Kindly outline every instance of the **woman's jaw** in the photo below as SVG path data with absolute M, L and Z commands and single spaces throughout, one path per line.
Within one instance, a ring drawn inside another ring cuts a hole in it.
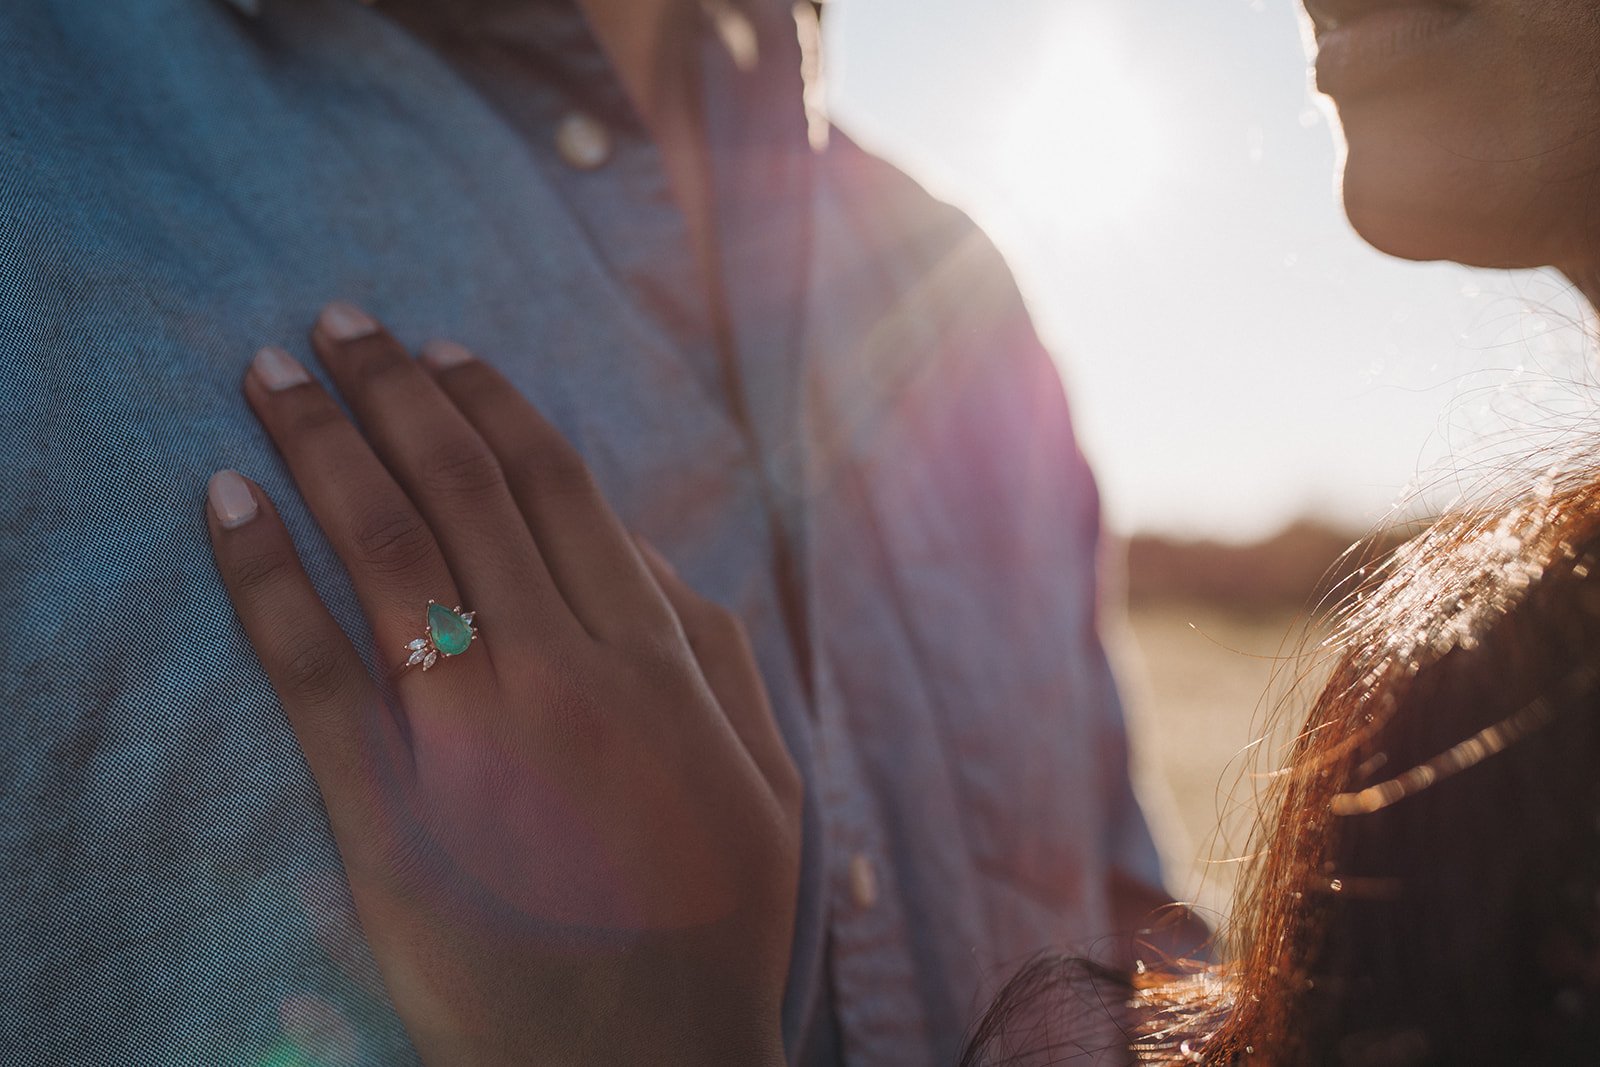
M 1377 249 L 1406 258 L 1499 267 L 1555 266 L 1564 270 L 1593 299 L 1600 291 L 1588 283 L 1600 276 L 1600 14 L 1596 0 L 1306 0 L 1308 39 L 1315 41 L 1317 86 L 1335 103 L 1344 133 L 1342 192 L 1346 213 L 1357 232 Z

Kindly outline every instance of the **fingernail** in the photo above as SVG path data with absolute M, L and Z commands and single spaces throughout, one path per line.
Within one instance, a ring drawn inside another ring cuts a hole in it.
M 434 369 L 442 370 L 462 364 L 473 358 L 471 352 L 463 346 L 450 340 L 436 339 L 428 342 L 423 346 L 421 353 L 423 360 Z
M 276 392 L 307 383 L 310 379 L 304 367 L 286 351 L 278 347 L 268 346 L 259 350 L 252 361 L 251 370 L 269 392 Z
M 232 470 L 222 469 L 213 474 L 208 483 L 208 495 L 210 504 L 220 523 L 224 528 L 233 529 L 250 521 L 257 515 L 257 503 L 248 485 L 239 474 Z
M 356 340 L 374 334 L 379 328 L 377 322 L 361 309 L 347 302 L 337 300 L 327 305 L 319 315 L 318 326 L 324 334 L 333 340 L 343 342 Z

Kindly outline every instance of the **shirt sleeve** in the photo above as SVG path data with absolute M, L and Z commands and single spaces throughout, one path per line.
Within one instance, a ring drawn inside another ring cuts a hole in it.
M 815 390 L 813 421 L 820 445 L 821 481 L 855 479 L 872 536 L 882 548 L 931 700 L 953 705 L 931 727 L 947 731 L 959 803 L 977 825 L 974 863 L 1000 880 L 1098 927 L 1099 932 L 1127 931 L 1169 900 L 1156 847 L 1132 785 L 1124 710 L 1100 636 L 1101 506 L 1092 473 L 1076 441 L 1060 371 L 1038 337 L 1011 273 L 991 241 L 962 213 L 937 201 L 901 172 L 839 137 L 823 170 L 818 242 L 846 251 L 828 256 L 812 290 L 823 295 L 822 385 Z

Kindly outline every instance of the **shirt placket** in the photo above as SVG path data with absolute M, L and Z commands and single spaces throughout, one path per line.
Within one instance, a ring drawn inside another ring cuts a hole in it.
M 722 285 L 731 351 L 744 396 L 750 436 L 761 463 L 778 544 L 777 557 L 793 599 L 788 606 L 794 656 L 806 672 L 812 739 L 807 797 L 816 834 L 804 877 L 814 878 L 827 950 L 818 984 L 829 1002 L 813 1005 L 809 1033 L 794 1035 L 802 1064 L 844 1062 L 863 1065 L 916 1063 L 928 1045 L 900 891 L 844 712 L 844 697 L 828 664 L 813 598 L 818 558 L 811 550 L 818 493 L 811 468 L 814 449 L 804 401 L 808 384 L 803 332 L 812 276 L 812 212 L 815 161 L 800 92 L 800 46 L 790 14 L 775 4 L 751 29 L 760 63 L 749 67 L 707 35 L 704 54 L 706 124 L 712 148 Z

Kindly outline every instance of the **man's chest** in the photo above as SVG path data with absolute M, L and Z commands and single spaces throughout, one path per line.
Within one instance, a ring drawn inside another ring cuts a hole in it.
M 239 379 L 255 347 L 273 342 L 302 353 L 310 316 L 324 301 L 344 296 L 371 307 L 413 345 L 438 335 L 459 338 L 494 362 L 585 452 L 620 511 L 629 518 L 741 510 L 737 497 L 755 495 L 746 437 L 731 410 L 725 374 L 681 277 L 693 267 L 673 257 L 673 208 L 659 200 L 614 198 L 615 232 L 599 233 L 585 222 L 586 195 L 550 169 L 558 165 L 427 50 L 379 19 L 368 55 L 338 56 L 313 33 L 292 41 L 240 41 L 241 33 L 276 33 L 271 26 L 243 28 L 218 10 L 175 22 L 178 40 L 137 41 L 140 20 L 86 15 L 41 56 L 42 26 L 26 41 L 37 62 L 5 77 L 6 182 L 0 188 L 0 336 L 8 406 L 18 404 L 20 425 L 83 468 L 84 479 L 135 459 L 177 486 L 228 463 L 272 480 L 277 463 L 238 395 Z M 617 250 L 630 215 L 648 247 Z M 638 183 L 635 175 L 594 174 L 595 182 Z M 406 78 L 383 77 L 384 66 L 405 63 Z M 112 40 L 119 25 L 136 39 Z

